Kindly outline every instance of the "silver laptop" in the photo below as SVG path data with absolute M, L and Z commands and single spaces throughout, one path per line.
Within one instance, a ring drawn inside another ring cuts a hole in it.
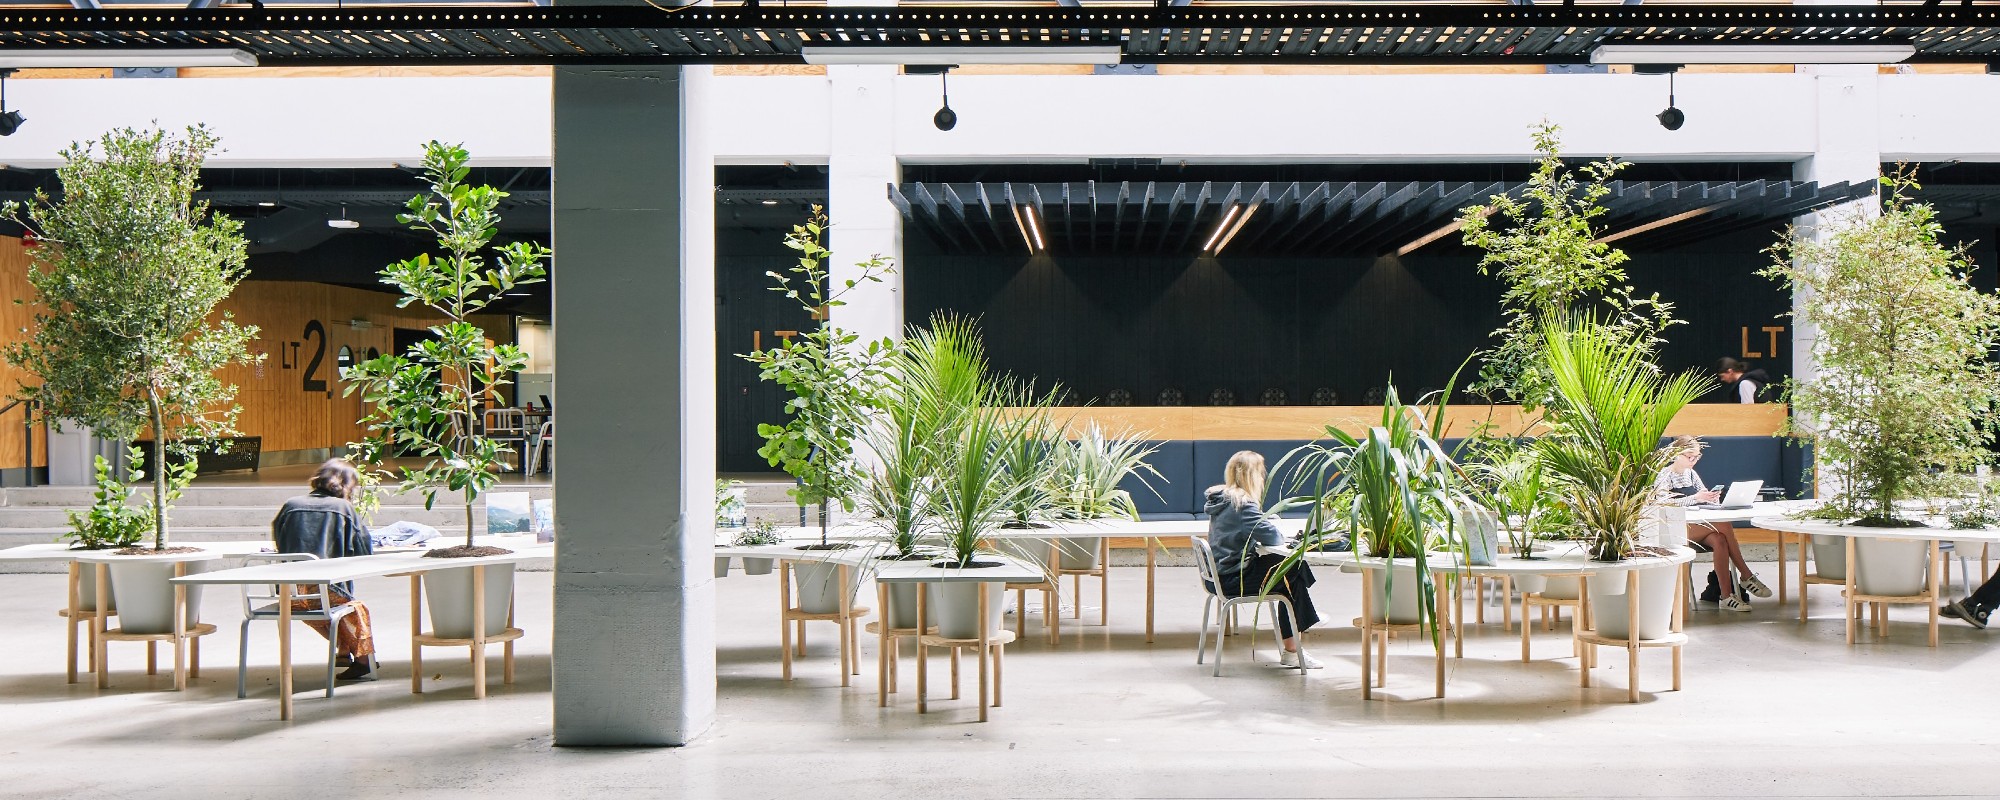
M 1762 487 L 1762 480 L 1732 482 L 1718 504 L 1699 504 L 1696 508 L 1730 510 L 1747 509 L 1752 507 Z

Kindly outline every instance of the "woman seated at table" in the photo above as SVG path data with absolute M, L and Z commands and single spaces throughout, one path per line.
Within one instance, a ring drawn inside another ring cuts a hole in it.
M 1732 522 L 1708 522 L 1689 524 L 1689 543 L 1694 549 L 1715 554 L 1715 562 L 1721 568 L 1710 572 L 1709 584 L 1700 597 L 1703 602 L 1717 603 L 1720 609 L 1743 612 L 1751 610 L 1745 591 L 1758 597 L 1771 597 L 1771 591 L 1753 573 L 1743 558 Z M 1721 493 L 1706 488 L 1694 467 L 1706 445 L 1696 437 L 1684 435 L 1675 439 L 1668 447 L 1675 453 L 1672 462 L 1660 472 L 1655 485 L 1661 492 L 1672 496 L 1662 502 L 1675 505 L 1719 502 Z M 1733 576 L 1729 568 L 1732 563 L 1739 578 Z
M 361 481 L 355 468 L 340 459 L 325 461 L 310 481 L 311 493 L 287 500 L 273 521 L 273 536 L 278 553 L 306 553 L 322 559 L 372 554 L 369 530 L 352 504 Z M 312 621 L 307 624 L 324 636 L 338 636 L 339 663 L 348 667 L 336 677 L 343 681 L 374 680 L 372 628 L 367 608 L 353 597 L 352 583 L 340 583 L 326 587 L 334 605 L 351 605 L 355 610 L 340 619 L 337 633 L 330 632 L 325 621 Z M 293 600 L 294 612 L 319 611 L 317 600 Z M 294 591 L 317 592 L 317 586 L 301 585 Z
M 1210 518 L 1209 544 L 1215 558 L 1221 591 L 1228 597 L 1254 596 L 1261 592 L 1271 572 L 1284 560 L 1281 555 L 1257 553 L 1258 546 L 1281 547 L 1284 539 L 1275 524 L 1263 514 L 1258 504 L 1266 483 L 1266 468 L 1262 455 L 1251 451 L 1238 451 L 1225 466 L 1225 483 L 1207 490 L 1206 510 Z M 1291 668 L 1320 669 L 1322 664 L 1299 649 L 1298 633 L 1310 628 L 1319 621 L 1307 589 L 1315 582 L 1309 567 L 1301 562 L 1286 572 L 1272 592 L 1289 600 L 1300 631 L 1293 631 L 1291 621 L 1281 612 L 1275 612 L 1282 641 L 1281 665 Z

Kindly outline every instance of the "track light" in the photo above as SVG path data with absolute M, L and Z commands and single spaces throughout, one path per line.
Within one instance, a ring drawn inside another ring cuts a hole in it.
M 347 218 L 347 209 L 343 205 L 341 218 L 337 219 L 329 219 L 326 224 L 330 227 L 341 229 L 356 229 L 360 227 L 360 222 Z
M 942 99 L 941 107 L 934 115 L 933 121 L 936 128 L 941 131 L 950 131 L 955 127 L 957 120 L 957 114 L 948 106 L 948 71 L 953 67 L 946 65 L 939 72 L 941 81 Z
M 1674 73 L 1669 71 L 1669 106 L 1657 115 L 1658 122 L 1666 129 L 1670 131 L 1677 131 L 1682 127 L 1685 121 L 1685 114 L 1674 105 L 1674 91 L 1673 87 Z
M 0 136 L 12 136 L 26 120 L 18 111 L 5 111 L 5 79 L 17 70 L 9 68 L 0 70 Z

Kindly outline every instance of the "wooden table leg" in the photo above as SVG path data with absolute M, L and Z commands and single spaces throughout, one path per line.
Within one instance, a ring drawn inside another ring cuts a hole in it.
M 988 658 L 989 626 L 988 613 L 989 599 L 985 583 L 976 583 L 974 586 L 978 594 L 976 605 L 978 615 L 977 642 L 978 646 L 979 680 L 978 694 L 979 720 L 985 723 L 988 719 L 988 702 L 990 683 Z
M 93 565 L 96 582 L 96 607 L 97 611 L 92 624 L 93 637 L 92 660 L 93 669 L 96 674 L 96 684 L 99 689 L 108 688 L 107 646 L 109 595 L 108 565 L 100 563 Z
M 1809 552 L 1811 541 L 1810 535 L 1801 534 L 1798 567 L 1799 622 L 1803 624 L 1808 621 L 1808 602 L 1809 586 L 1807 579 Z
M 173 679 L 175 691 L 184 691 L 187 686 L 187 669 L 186 586 L 179 584 L 173 584 L 174 597 L 172 610 L 173 616 L 173 640 L 174 652 Z M 173 566 L 174 578 L 183 577 L 186 573 L 186 562 L 176 562 Z
M 891 637 L 890 632 L 891 621 L 893 616 L 890 610 L 890 594 L 887 583 L 878 582 L 878 601 L 883 612 L 878 619 L 878 707 L 887 707 L 889 653 L 888 648 Z M 1022 611 L 1025 616 L 1024 605 Z
M 1501 581 L 1501 603 L 1503 615 L 1503 632 L 1511 629 L 1513 624 L 1512 611 L 1512 599 L 1513 589 L 1511 585 L 1511 576 L 1502 576 Z M 1523 617 L 1524 622 L 1526 617 L 1524 608 Z
M 510 638 L 503 646 L 503 685 L 510 685 L 514 684 L 515 667 L 514 658 L 515 640 Z M 513 597 L 510 593 L 510 600 L 507 618 L 507 628 L 512 629 L 515 625 L 515 620 L 513 604 Z
M 422 694 L 423 688 L 422 648 L 415 639 L 422 633 L 422 591 L 421 574 L 414 573 L 410 575 L 411 651 L 411 690 L 413 694 Z
M 78 637 L 77 626 L 81 612 L 78 595 L 80 580 L 80 567 L 78 562 L 72 559 L 67 566 L 67 657 L 66 680 L 67 684 L 76 684 L 78 677 Z
M 1522 623 L 1520 630 L 1521 638 L 1521 659 L 1523 663 L 1528 663 L 1531 658 L 1531 638 L 1532 625 L 1528 624 L 1527 600 L 1524 592 L 1522 599 L 1523 606 Z
M 1445 657 L 1442 640 L 1432 641 L 1435 659 L 1435 698 L 1444 698 L 1445 666 Z M 1434 591 L 1434 597 L 1439 624 L 1451 625 L 1451 606 L 1447 601 L 1446 594 Z
M 280 581 L 277 601 L 279 614 L 278 626 L 279 642 L 279 696 L 281 721 L 289 721 L 292 717 L 292 706 L 291 633 L 293 584 Z
M 781 605 L 780 625 L 781 629 L 781 668 L 782 680 L 789 682 L 792 678 L 792 621 L 786 618 L 791 608 L 790 599 L 790 562 L 780 559 L 779 564 L 779 582 Z
M 148 676 L 156 676 L 158 671 L 157 646 L 157 642 L 148 640 L 146 643 L 146 648 L 147 666 L 146 671 Z
M 471 652 L 475 699 L 484 699 L 486 695 L 486 665 L 485 650 L 486 644 L 485 595 L 485 566 L 473 566 L 473 624 Z
M 1786 602 L 1787 594 L 1786 545 L 1789 538 L 1789 534 L 1780 530 L 1777 535 L 1778 571 L 1778 588 L 1777 601 L 1781 606 Z
M 1099 559 L 1100 571 L 1100 626 L 1108 626 L 1109 584 L 1110 565 L 1109 561 L 1110 553 L 1108 537 L 1100 538 L 1100 555 Z
M 1372 575 L 1367 569 L 1361 571 L 1363 584 L 1361 621 L 1363 635 L 1361 653 L 1362 696 L 1365 701 L 1371 699 L 1373 682 L 1372 669 L 1372 651 L 1375 645 L 1372 622 Z M 1218 650 L 1222 645 L 1218 641 Z
M 1155 589 L 1156 556 L 1154 551 L 1155 543 L 1153 538 L 1143 538 L 1146 560 L 1146 643 L 1154 643 Z
M 1638 570 L 1627 570 L 1628 635 L 1627 639 L 1628 659 L 1628 703 L 1637 703 L 1639 698 L 1638 682 L 1639 678 L 1640 630 L 1638 630 L 1640 618 L 1640 583 Z
M 1846 574 L 1844 585 L 1845 593 L 1844 601 L 1845 607 L 1845 630 L 1846 642 L 1851 646 L 1855 644 L 1857 623 L 1856 616 L 1856 596 L 1857 586 L 1856 577 L 1857 573 L 1855 536 L 1845 536 Z
M 996 708 L 1000 707 L 1002 703 L 1001 699 L 1004 682 L 1002 678 L 1002 669 L 1005 645 L 1003 643 L 993 646 L 993 699 L 992 706 Z
M 1582 688 L 1590 688 L 1591 656 L 1593 652 L 1591 648 L 1583 644 L 1580 635 L 1583 625 L 1583 615 L 1579 613 L 1572 613 L 1572 626 L 1573 640 L 1579 660 Z M 1588 576 L 1579 576 L 1580 597 L 1588 592 Z
M 1682 675 L 1683 645 L 1675 644 L 1672 648 L 1673 690 L 1677 692 L 1682 688 Z M 1683 631 L 1684 623 L 1685 603 L 1675 606 L 1671 629 L 1677 635 Z M 1677 592 L 1684 598 L 1691 587 L 1691 573 L 1684 571 L 1677 576 Z
M 1451 631 L 1453 635 L 1455 651 L 1454 656 L 1463 659 L 1463 630 L 1462 625 L 1464 618 L 1464 593 L 1466 580 L 1480 581 L 1478 578 L 1459 578 L 1453 581 L 1455 588 Z
M 1938 574 L 1941 570 L 1948 574 L 1948 567 L 1942 563 L 1940 541 L 1935 539 L 1930 541 L 1929 553 L 1931 568 L 1928 577 L 1929 589 L 1927 598 L 1928 620 L 1928 645 L 1933 648 L 1939 647 L 1939 625 L 1938 602 L 1941 596 Z
M 845 564 L 837 565 L 835 578 L 839 581 L 838 585 L 840 618 L 836 622 L 840 629 L 840 674 L 842 687 L 849 687 L 851 683 L 851 673 L 856 656 L 852 648 L 851 628 L 849 622 L 852 617 L 852 597 L 849 591 L 849 566 Z
M 927 688 L 927 648 L 923 641 L 923 634 L 927 629 L 926 586 L 919 584 L 916 598 L 917 664 L 917 708 L 919 715 L 927 712 L 926 692 Z

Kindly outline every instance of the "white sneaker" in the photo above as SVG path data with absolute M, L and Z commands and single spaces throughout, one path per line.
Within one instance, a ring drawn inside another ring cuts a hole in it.
M 1752 594 L 1760 598 L 1768 598 L 1772 596 L 1770 588 L 1753 575 L 1739 578 L 1737 584 L 1741 589 L 1746 589 Z
M 1751 604 L 1736 597 L 1730 596 L 1720 600 L 1718 606 L 1718 610 L 1745 612 L 1751 611 Z
M 1298 651 L 1281 651 L 1281 659 L 1280 666 L 1288 668 L 1313 669 L 1322 669 L 1324 665 L 1308 654 Z

